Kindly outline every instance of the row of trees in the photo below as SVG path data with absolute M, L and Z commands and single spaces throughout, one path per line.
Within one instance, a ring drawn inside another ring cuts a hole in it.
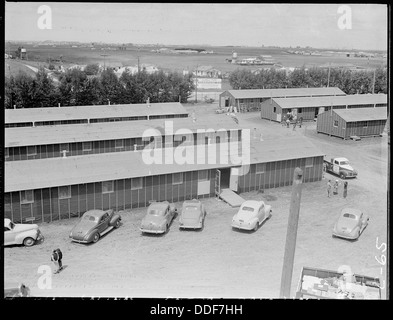
M 383 93 L 387 94 L 387 72 L 386 68 L 379 68 L 375 70 L 375 88 L 373 88 L 374 78 L 374 71 L 367 70 L 361 71 L 342 70 L 333 68 L 330 69 L 314 68 L 309 69 L 301 68 L 287 74 L 285 71 L 272 69 L 262 69 L 260 73 L 255 74 L 248 70 L 239 69 L 231 73 L 229 80 L 231 86 L 235 89 L 289 88 L 304 87 L 337 87 L 347 94 L 353 94 L 374 93 Z
M 69 70 L 61 75 L 57 83 L 42 69 L 33 77 L 23 73 L 5 79 L 5 108 L 13 108 L 14 104 L 18 108 L 51 107 L 56 107 L 59 103 L 64 106 L 115 104 L 144 103 L 149 99 L 151 103 L 160 102 L 170 102 L 177 101 L 186 102 L 194 88 L 191 76 L 184 76 L 178 73 L 165 73 L 161 71 L 153 74 L 148 74 L 143 70 L 136 74 L 123 73 L 119 79 L 111 69 L 105 70 L 97 76 L 90 76 L 91 69 L 87 72 L 77 69 Z
M 152 103 L 179 101 L 185 103 L 195 87 L 191 75 L 182 75 L 178 73 L 165 73 L 161 71 L 150 75 L 143 70 L 135 74 L 123 73 L 119 79 L 110 68 L 98 74 L 98 70 L 94 65 L 85 70 L 73 69 L 61 74 L 57 83 L 53 80 L 44 69 L 40 69 L 34 78 L 22 72 L 5 80 L 5 108 L 13 108 L 14 104 L 18 108 L 55 107 L 59 103 L 63 106 L 115 104 L 144 103 L 148 98 Z M 387 69 L 378 68 L 374 71 L 354 71 L 334 69 L 329 70 L 318 68 L 306 69 L 301 67 L 288 74 L 284 71 L 272 69 L 264 69 L 255 74 L 248 70 L 239 69 L 231 73 L 229 80 L 232 87 L 236 89 L 285 88 L 308 87 L 338 87 L 347 94 L 380 93 L 387 93 Z

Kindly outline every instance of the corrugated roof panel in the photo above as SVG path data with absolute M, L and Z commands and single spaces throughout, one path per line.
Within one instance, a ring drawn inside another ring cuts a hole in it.
M 71 120 L 106 118 L 141 116 L 154 115 L 167 115 L 172 114 L 179 115 L 188 113 L 181 103 L 177 102 L 172 102 L 168 103 L 151 103 L 149 108 L 146 103 L 142 104 L 105 105 L 93 106 L 79 106 L 51 108 L 37 108 L 15 109 L 5 109 L 5 123 L 18 123 L 25 122 L 48 121 Z
M 172 173 L 218 168 L 223 168 L 238 165 L 235 158 L 231 158 L 227 155 L 221 159 L 217 153 L 205 150 L 204 154 L 191 147 L 194 152 L 194 163 L 179 164 L 174 161 L 161 164 L 146 164 L 142 152 L 124 152 L 57 158 L 23 161 L 13 161 L 5 162 L 5 192 L 17 191 L 94 182 L 140 177 Z M 305 138 L 297 136 L 290 136 L 279 140 L 275 139 L 255 142 L 253 141 L 250 148 L 250 163 L 260 163 L 325 155 Z M 171 159 L 173 155 L 173 149 L 161 149 L 166 159 Z M 207 162 L 215 157 L 217 161 L 211 164 Z M 182 151 L 176 148 L 177 152 Z
M 303 97 L 281 98 L 272 98 L 280 107 L 285 108 L 300 108 L 315 107 L 347 105 L 382 104 L 387 104 L 387 94 L 355 94 L 357 95 L 335 96 L 309 97 Z
M 187 129 L 195 132 L 199 129 L 224 129 L 228 130 L 241 128 L 230 116 L 224 116 L 219 119 L 206 118 L 200 119 L 197 117 L 195 123 L 191 117 L 185 118 L 162 119 L 134 121 L 125 121 L 101 123 L 70 125 L 46 126 L 11 128 L 5 128 L 5 147 L 43 145 L 74 142 L 93 141 L 111 140 L 141 137 L 146 130 L 151 129 L 156 129 L 164 133 L 165 126 L 169 130 L 171 125 L 174 132 L 181 129 Z
M 335 112 L 342 118 L 346 121 L 349 122 L 365 121 L 382 120 L 387 120 L 387 108 L 383 107 L 378 107 L 380 108 L 367 108 L 345 109 L 340 109 L 332 110 Z
M 318 87 L 316 88 L 291 88 L 269 89 L 255 89 L 233 90 L 228 90 L 229 93 L 237 99 L 256 98 L 282 97 L 308 96 L 315 95 L 346 95 L 343 91 L 336 87 Z

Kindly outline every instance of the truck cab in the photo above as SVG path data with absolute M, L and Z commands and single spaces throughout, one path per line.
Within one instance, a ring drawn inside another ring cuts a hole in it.
M 331 162 L 325 161 L 325 165 L 326 171 L 329 171 L 341 177 L 339 178 L 345 179 L 349 177 L 356 177 L 357 175 L 357 171 L 351 166 L 349 160 L 346 158 L 342 157 L 339 157 L 335 158 L 331 158 Z

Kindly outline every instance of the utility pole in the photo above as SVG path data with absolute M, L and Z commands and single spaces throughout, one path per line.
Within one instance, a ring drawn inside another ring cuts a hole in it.
M 197 103 L 197 87 L 198 83 L 197 79 L 198 65 L 196 66 L 195 75 L 195 103 Z
M 372 94 L 375 94 L 375 86 L 376 74 L 376 70 L 374 69 L 373 84 Z
M 329 87 L 330 79 L 330 64 L 329 62 L 328 75 L 328 80 L 327 87 Z
M 104 71 L 106 68 L 106 56 L 108 56 L 108 54 L 102 54 L 100 55 L 104 57 Z
M 302 186 L 303 172 L 299 167 L 295 168 L 293 181 L 289 215 L 285 248 L 283 265 L 281 281 L 280 298 L 290 298 L 290 293 L 292 278 L 294 260 L 299 217 Z
M 140 47 L 136 48 L 138 49 L 137 60 L 137 65 L 138 75 L 140 72 Z

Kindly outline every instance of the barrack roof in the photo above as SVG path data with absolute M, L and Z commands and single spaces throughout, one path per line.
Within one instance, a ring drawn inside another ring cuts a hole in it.
M 269 89 L 255 89 L 233 90 L 227 90 L 234 98 L 239 99 L 255 98 L 284 97 L 282 98 L 289 97 L 316 96 L 327 95 L 325 96 L 336 95 L 346 95 L 343 91 L 336 87 L 319 87 L 315 88 L 291 88 Z
M 216 129 L 214 130 L 223 129 L 228 130 L 241 129 L 230 116 L 223 116 L 218 119 L 205 117 L 196 117 L 195 122 L 192 117 L 133 121 L 125 121 L 98 123 L 45 126 L 27 127 L 5 128 L 5 147 L 29 146 L 92 141 L 101 141 L 142 137 L 146 130 L 153 129 L 157 129 L 165 136 L 165 129 L 171 125 L 175 134 L 177 130 L 186 129 L 196 133 L 198 129 Z
M 206 152 L 198 152 L 196 147 L 184 147 L 189 151 L 194 150 L 194 163 L 179 164 L 168 159 L 173 159 L 174 150 L 178 150 L 179 147 L 174 149 L 168 148 L 157 150 L 162 151 L 164 160 L 162 164 L 147 164 L 143 156 L 143 151 L 131 151 L 74 156 L 66 158 L 54 158 L 23 161 L 5 161 L 5 192 L 45 188 L 114 180 L 201 170 L 239 166 L 239 162 L 227 155 L 222 160 L 217 152 L 207 152 L 207 146 L 200 147 Z M 250 164 L 263 163 L 320 156 L 325 155 L 305 138 L 298 135 L 261 141 L 251 140 L 250 153 Z M 228 147 L 230 151 L 237 153 L 237 148 Z M 209 163 L 215 157 L 217 163 Z
M 387 104 L 387 94 L 355 94 L 357 95 L 335 96 L 311 97 L 303 97 L 281 98 L 273 98 L 272 100 L 277 103 L 280 107 L 285 108 L 297 108 L 318 107 L 337 106 L 358 105 L 381 104 Z
M 347 122 L 369 121 L 378 120 L 387 120 L 387 108 L 385 107 L 380 107 L 378 108 L 367 108 L 345 109 L 333 109 L 333 112 L 337 113 L 339 116 Z
M 19 123 L 43 121 L 59 121 L 91 119 L 113 118 L 128 117 L 133 117 L 159 115 L 183 115 L 188 113 L 180 102 L 170 102 L 168 103 L 149 103 L 149 107 L 147 103 L 141 104 L 102 105 L 61 107 L 39 108 L 5 109 L 5 123 Z

